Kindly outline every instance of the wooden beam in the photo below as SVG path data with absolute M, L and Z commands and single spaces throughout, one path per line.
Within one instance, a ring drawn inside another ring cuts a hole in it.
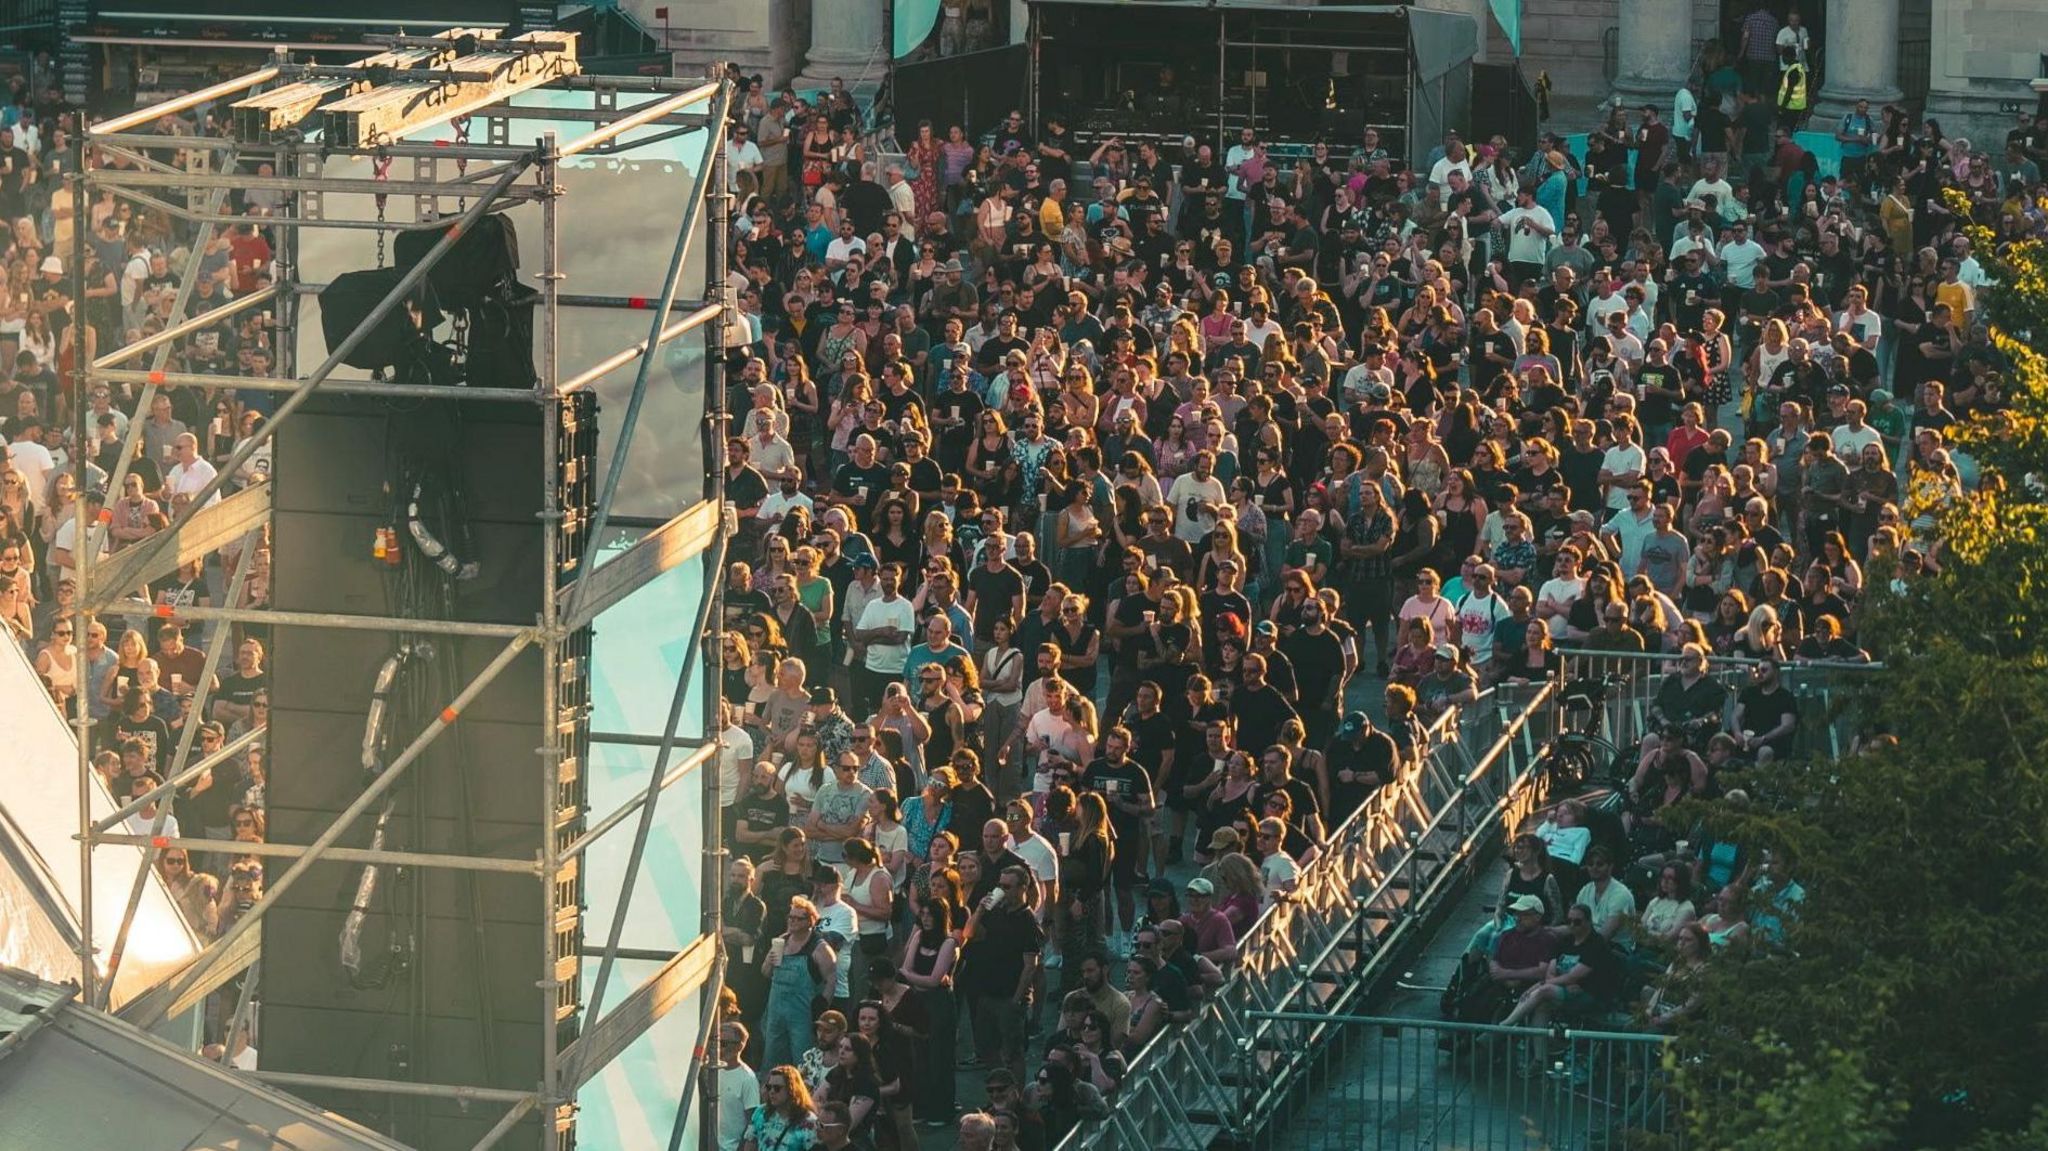
M 663 573 L 704 552 L 711 545 L 721 527 L 721 509 L 715 501 L 706 500 L 697 503 L 629 546 L 626 550 L 582 572 L 578 580 L 561 590 L 562 604 L 575 607 L 564 626 L 571 629 L 583 627 Z M 596 562 L 594 539 L 585 557 L 586 563 Z
M 700 936 L 637 987 L 619 1006 L 585 1027 L 582 1036 L 560 1052 L 560 1083 L 563 1090 L 570 1093 L 593 1077 L 692 992 L 702 987 L 711 976 L 718 956 L 718 938 L 714 935 Z M 586 1021 L 594 1017 L 602 1005 L 585 1004 Z
M 441 32 L 434 39 L 446 42 L 438 46 L 380 52 L 347 65 L 365 71 L 357 78 L 323 78 L 288 84 L 238 100 L 231 106 L 234 126 L 239 139 L 254 141 L 266 140 L 271 133 L 296 127 L 327 102 L 370 89 L 372 81 L 369 69 L 410 69 L 440 66 L 456 57 L 455 39 L 470 35 L 485 40 L 497 39 L 496 30 L 465 28 Z
M 242 535 L 268 521 L 271 513 L 271 484 L 267 482 L 254 484 L 198 512 L 179 535 L 174 548 L 131 548 L 93 565 L 91 575 L 93 591 L 87 610 L 95 610 L 121 598 L 127 592 L 175 572 L 181 564 L 200 558 L 239 539 Z
M 434 69 L 416 69 L 326 106 L 323 117 L 323 140 L 343 147 L 369 147 L 394 141 L 410 132 L 466 115 L 510 96 L 579 72 L 574 33 L 539 31 L 496 43 L 496 47 L 448 61 Z M 435 71 L 466 74 L 464 78 L 432 78 Z M 469 76 L 489 76 L 489 80 L 473 79 Z

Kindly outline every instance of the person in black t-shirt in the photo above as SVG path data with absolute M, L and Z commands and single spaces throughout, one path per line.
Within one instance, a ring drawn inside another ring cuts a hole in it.
M 1152 777 L 1143 764 L 1130 756 L 1134 740 L 1132 732 L 1120 724 L 1109 729 L 1104 738 L 1103 755 L 1087 765 L 1082 778 L 1083 787 L 1100 793 L 1107 802 L 1118 848 L 1111 868 L 1118 914 L 1126 928 L 1135 924 L 1136 894 L 1146 881 L 1143 869 L 1149 854 L 1146 838 L 1155 801 Z
M 769 491 L 765 478 L 749 463 L 750 449 L 745 437 L 729 437 L 727 442 L 726 499 L 734 505 L 743 524 L 754 520 L 756 512 Z
M 1506 1026 L 1526 1025 L 1542 1027 L 1554 1018 L 1567 1015 L 1582 1016 L 1597 1010 L 1611 999 L 1620 986 L 1623 973 L 1621 955 L 1593 928 L 1592 909 L 1577 903 L 1568 911 L 1566 935 L 1558 941 L 1558 952 L 1547 965 L 1544 979 L 1524 993 L 1502 1024 Z
M 1739 749 L 1761 764 L 1791 752 L 1796 736 L 1799 709 L 1797 699 L 1781 685 L 1778 664 L 1768 660 L 1756 664 L 1752 671 L 1752 683 L 1739 692 L 1734 720 Z
M 1321 769 L 1324 809 L 1333 826 L 1340 826 L 1377 790 L 1395 779 L 1398 750 L 1392 738 L 1377 728 L 1365 711 L 1352 711 L 1340 724 L 1325 754 Z

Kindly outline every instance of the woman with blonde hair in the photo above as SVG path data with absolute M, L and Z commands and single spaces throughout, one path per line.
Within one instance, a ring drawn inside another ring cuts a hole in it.
M 1751 611 L 1745 624 L 1739 631 L 1731 654 L 1740 657 L 1778 660 L 1784 656 L 1781 622 L 1775 609 L 1767 604 L 1761 604 Z
M 1241 939 L 1256 922 L 1271 897 L 1259 868 L 1245 855 L 1239 852 L 1229 852 L 1218 858 L 1207 870 L 1207 876 L 1217 889 L 1218 907 L 1228 919 L 1237 937 Z
M 1097 791 L 1084 791 L 1076 802 L 1077 827 L 1059 861 L 1059 902 L 1054 909 L 1056 954 L 1079 957 L 1088 954 L 1102 936 L 1102 922 L 1112 866 L 1118 849 L 1105 798 Z

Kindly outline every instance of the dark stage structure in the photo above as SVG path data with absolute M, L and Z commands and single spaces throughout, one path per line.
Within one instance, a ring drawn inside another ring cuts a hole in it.
M 1088 147 L 1113 134 L 1133 143 L 1152 141 L 1176 158 L 1186 137 L 1225 148 L 1248 125 L 1270 146 L 1298 148 L 1324 138 L 1341 147 L 1354 146 L 1369 125 L 1396 160 L 1419 165 L 1447 129 L 1470 127 L 1476 30 L 1470 16 L 1402 5 L 1283 5 L 1225 0 L 1034 0 L 1030 9 L 1027 115 L 1035 125 L 1055 111 L 1066 116 L 1078 142 Z

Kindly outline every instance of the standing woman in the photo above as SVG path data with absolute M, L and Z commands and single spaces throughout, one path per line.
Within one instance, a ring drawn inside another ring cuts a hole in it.
M 1060 674 L 1082 698 L 1093 699 L 1098 676 L 1097 669 L 1100 646 L 1100 634 L 1087 618 L 1089 598 L 1075 592 L 1062 603 L 1059 619 L 1047 638 L 1060 649 Z
M 831 990 L 837 977 L 836 951 L 817 930 L 819 914 L 810 899 L 799 895 L 790 902 L 785 918 L 786 932 L 773 940 L 760 970 L 769 981 L 768 1003 L 762 1015 L 764 1063 L 773 1066 L 794 1062 L 812 1036 L 811 1005 L 820 988 Z
M 808 1088 L 796 1067 L 786 1064 L 769 1066 L 762 1081 L 763 1102 L 753 1110 L 739 1151 L 808 1151 L 815 1146 L 815 1108 Z
M 1000 782 L 1016 727 L 1023 694 L 1025 663 L 1022 652 L 1013 643 L 1015 624 L 1008 616 L 997 618 L 991 629 L 991 639 L 977 655 L 984 698 L 981 727 L 985 762 L 989 779 Z
M 874 846 L 864 839 L 855 838 L 845 841 L 843 848 L 845 861 L 843 897 L 858 916 L 858 942 L 860 963 L 886 954 L 893 920 L 893 889 L 888 872 Z
M 915 172 L 911 181 L 915 207 L 916 222 L 920 224 L 935 211 L 941 211 L 940 193 L 941 179 L 940 170 L 943 160 L 940 143 L 929 120 L 922 120 L 917 124 L 916 135 L 906 150 L 907 157 Z
M 1055 955 L 1078 966 L 1082 957 L 1091 953 L 1101 936 L 1101 922 L 1105 911 L 1103 895 L 1107 888 L 1116 851 L 1106 800 L 1098 791 L 1085 791 L 1078 798 L 1076 808 L 1078 825 L 1069 842 L 1059 844 L 1059 902 L 1054 909 L 1055 939 L 1059 942 Z M 1070 984 L 1074 977 L 1070 975 L 1062 982 Z
M 855 1022 L 856 1034 L 870 1041 L 876 1061 L 880 1112 L 873 1124 L 874 1145 L 889 1151 L 918 1151 L 918 1137 L 912 1121 L 912 1106 L 919 1065 L 913 1034 L 898 1022 L 887 1004 L 871 996 L 856 1007 Z M 878 960 L 884 979 L 893 973 L 886 960 Z
M 820 434 L 822 404 L 817 386 L 811 375 L 808 364 L 799 354 L 784 361 L 785 369 L 778 384 L 783 406 L 789 417 L 788 440 L 803 454 L 808 474 L 819 475 L 823 472 L 824 448 L 823 438 Z
M 35 669 L 59 710 L 68 714 L 71 699 L 77 694 L 80 678 L 77 646 L 74 642 L 76 616 L 59 619 L 53 626 L 50 639 L 35 656 Z
M 1054 529 L 1056 548 L 1054 578 L 1070 587 L 1078 588 L 1092 586 L 1098 550 L 1105 531 L 1091 503 L 1092 486 L 1084 481 L 1068 485 L 1066 502 L 1055 520 Z
M 858 1146 L 872 1146 L 881 1118 L 883 1084 L 874 1045 L 866 1036 L 855 1032 L 841 1036 L 837 1048 L 837 1060 L 826 1076 L 820 1102 L 839 1102 L 848 1109 L 849 1133 Z
M 1279 573 L 1284 565 L 1287 542 L 1292 533 L 1292 523 L 1297 506 L 1293 481 L 1284 470 L 1281 447 L 1262 442 L 1254 445 L 1255 463 L 1253 486 L 1256 499 L 1267 520 L 1267 531 L 1264 543 L 1264 573 Z
M 906 944 L 898 975 L 917 993 L 929 1022 L 929 1044 L 927 1065 L 934 1073 L 918 1076 L 913 1100 L 915 1113 L 926 1127 L 940 1127 L 952 1122 L 955 1108 L 955 1074 L 958 1017 L 952 973 L 958 956 L 957 926 L 961 920 L 954 905 L 944 900 L 927 900 L 917 909 L 916 924 Z
M 1000 412 L 986 411 L 979 418 L 979 435 L 970 443 L 966 463 L 966 483 L 979 494 L 983 507 L 998 508 L 1009 506 L 1019 470 L 1005 421 Z
M 802 182 L 805 188 L 814 191 L 822 187 L 833 158 L 834 140 L 828 117 L 821 113 L 814 113 L 802 140 Z M 837 229 L 836 209 L 828 209 L 824 222 L 827 227 Z
M 793 826 L 782 828 L 775 849 L 761 865 L 756 878 L 756 892 L 764 904 L 764 935 L 772 936 L 774 928 L 782 924 L 795 900 L 808 894 L 811 889 L 812 864 L 806 832 L 800 827 Z
M 1442 558 L 1449 564 L 1461 564 L 1466 557 L 1479 554 L 1479 538 L 1488 514 L 1486 500 L 1479 495 L 1472 473 L 1467 469 L 1458 467 L 1447 475 L 1441 492 L 1435 502 L 1435 510 L 1442 522 L 1442 541 L 1439 548 Z
M 957 124 L 949 126 L 945 142 L 940 146 L 941 176 L 946 203 L 950 205 L 957 200 L 965 181 L 966 173 L 973 163 L 976 155 L 975 146 L 968 141 L 963 126 Z

